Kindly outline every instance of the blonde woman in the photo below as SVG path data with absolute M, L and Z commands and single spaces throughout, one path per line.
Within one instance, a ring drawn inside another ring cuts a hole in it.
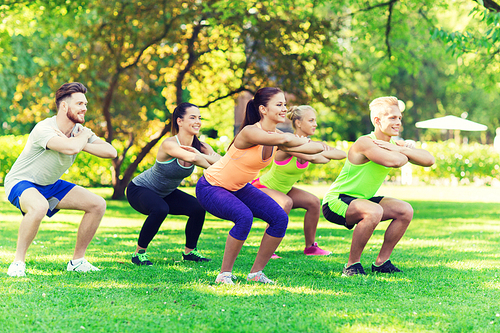
M 322 164 L 329 162 L 331 160 L 340 160 L 346 158 L 346 153 L 321 142 L 324 148 L 323 152 L 316 154 L 306 154 L 295 152 L 278 151 L 270 170 L 258 179 L 253 182 L 253 185 L 260 189 L 271 197 L 289 214 L 291 209 L 300 208 L 304 208 L 306 212 L 304 217 L 305 255 L 328 255 L 332 252 L 321 249 L 315 240 L 316 232 L 321 209 L 320 201 L 315 195 L 300 189 L 293 186 L 301 177 L 311 163 Z M 292 125 L 294 129 L 294 134 L 300 137 L 309 137 L 313 135 L 317 127 L 316 116 L 316 111 L 311 106 L 305 105 L 291 107 L 286 116 L 292 121 Z M 275 253 L 272 258 L 280 258 Z

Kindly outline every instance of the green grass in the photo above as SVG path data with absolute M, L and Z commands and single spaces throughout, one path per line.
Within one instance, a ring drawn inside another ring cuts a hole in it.
M 148 250 L 154 267 L 134 267 L 130 261 L 144 217 L 129 207 L 127 201 L 108 201 L 107 213 L 87 253 L 88 260 L 104 270 L 87 274 L 67 273 L 65 267 L 72 254 L 76 232 L 81 216 L 80 212 L 66 211 L 44 220 L 35 241 L 28 251 L 27 266 L 28 278 L 12 279 L 5 274 L 13 257 L 21 214 L 0 193 L 0 332 L 230 332 L 495 332 L 500 331 L 500 196 L 497 189 L 464 187 L 447 188 L 429 187 L 385 187 L 380 193 L 409 200 L 414 207 L 415 217 L 409 229 L 393 253 L 393 262 L 404 270 L 403 274 L 346 278 L 341 277 L 342 267 L 347 259 L 352 232 L 320 219 L 317 237 L 320 246 L 334 252 L 329 257 L 307 257 L 303 255 L 302 211 L 293 211 L 287 234 L 277 253 L 284 259 L 270 261 L 265 273 L 278 284 L 272 286 L 246 284 L 245 278 L 253 262 L 265 225 L 262 221 L 256 221 L 247 242 L 237 260 L 233 272 L 240 281 L 235 287 L 218 286 L 213 283 L 220 267 L 226 236 L 232 224 L 208 215 L 198 248 L 214 261 L 201 264 L 180 261 L 184 242 L 184 218 L 169 217 Z M 380 247 L 387 222 L 383 223 L 369 242 L 362 257 L 363 264 L 368 270 Z M 321 196 L 326 187 L 307 188 Z M 94 189 L 98 193 L 108 198 L 110 189 Z

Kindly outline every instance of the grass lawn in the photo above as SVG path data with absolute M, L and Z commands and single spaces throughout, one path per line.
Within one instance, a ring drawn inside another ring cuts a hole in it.
M 341 270 L 347 259 L 352 232 L 321 219 L 316 238 L 322 248 L 334 251 L 329 257 L 308 257 L 303 255 L 302 210 L 292 211 L 286 236 L 277 252 L 283 258 L 269 263 L 264 272 L 278 284 L 271 286 L 247 284 L 245 279 L 254 259 L 266 224 L 257 220 L 236 262 L 233 273 L 238 277 L 238 284 L 232 287 L 215 285 L 214 281 L 220 267 L 226 236 L 232 224 L 208 215 L 199 244 L 200 252 L 214 260 L 201 264 L 181 261 L 184 239 L 185 218 L 169 217 L 147 251 L 154 267 L 135 267 L 130 261 L 144 217 L 130 208 L 126 201 L 108 201 L 107 213 L 85 257 L 103 271 L 81 274 L 65 272 L 66 264 L 71 257 L 81 213 L 70 211 L 60 212 L 50 219 L 45 218 L 35 240 L 28 251 L 27 266 L 28 277 L 15 279 L 8 277 L 6 271 L 14 255 L 21 214 L 6 201 L 5 195 L 0 188 L 0 332 L 297 332 L 500 332 L 500 190 L 495 188 L 457 187 L 449 188 L 384 186 L 378 193 L 407 200 L 414 206 L 415 216 L 409 229 L 393 253 L 392 261 L 405 272 L 393 275 L 373 275 L 370 269 L 382 242 L 386 223 L 381 224 L 363 252 L 362 263 L 368 272 L 368 276 L 347 278 L 341 276 Z M 327 188 L 322 186 L 306 187 L 321 197 Z M 107 198 L 111 189 L 92 189 Z

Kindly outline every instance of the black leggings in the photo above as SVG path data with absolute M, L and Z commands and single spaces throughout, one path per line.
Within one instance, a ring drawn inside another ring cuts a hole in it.
M 177 189 L 163 198 L 150 189 L 136 185 L 130 181 L 127 190 L 127 198 L 132 208 L 143 214 L 148 215 L 139 234 L 138 245 L 143 248 L 147 248 L 149 244 L 155 236 L 164 220 L 168 214 L 177 215 L 184 215 L 189 217 L 185 230 L 186 241 L 185 246 L 191 249 L 196 248 L 199 236 L 202 230 L 205 218 L 206 211 L 201 206 L 195 197 Z

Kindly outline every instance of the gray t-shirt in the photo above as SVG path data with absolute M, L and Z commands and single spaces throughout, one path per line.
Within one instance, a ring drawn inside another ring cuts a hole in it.
M 38 123 L 31 132 L 28 138 L 26 145 L 9 172 L 5 178 L 5 192 L 8 197 L 11 190 L 18 182 L 25 180 L 29 181 L 35 184 L 43 186 L 53 184 L 61 177 L 74 162 L 77 154 L 73 155 L 67 155 L 47 148 L 47 144 L 50 139 L 57 136 L 55 129 L 58 128 L 55 115 Z M 89 139 L 87 143 L 91 143 L 99 138 L 93 134 Z M 76 124 L 72 131 L 71 137 L 81 124 Z

